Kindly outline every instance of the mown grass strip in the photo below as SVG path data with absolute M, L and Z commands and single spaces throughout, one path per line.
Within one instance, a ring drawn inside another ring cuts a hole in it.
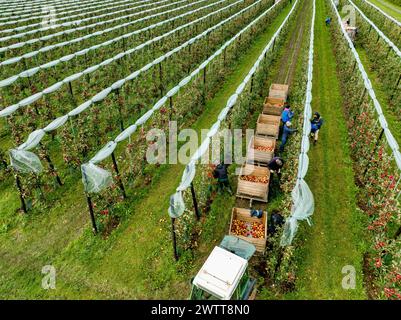
M 203 259 L 197 259 L 194 265 L 183 261 L 179 264 L 173 263 L 170 236 L 170 226 L 167 213 L 169 196 L 173 193 L 180 180 L 183 165 L 169 165 L 162 170 L 159 177 L 155 178 L 150 190 L 144 197 L 130 205 L 130 218 L 116 230 L 107 241 L 92 236 L 87 225 L 81 228 L 87 228 L 82 236 L 74 236 L 67 232 L 69 221 L 57 221 L 57 210 L 60 211 L 60 206 L 50 209 L 47 224 L 38 219 L 29 229 L 38 231 L 29 235 L 23 234 L 22 238 L 28 242 L 3 241 L 0 254 L 8 251 L 0 270 L 7 271 L 5 280 L 0 285 L 0 293 L 10 292 L 7 283 L 20 283 L 10 294 L 20 297 L 107 298 L 186 298 L 189 293 L 189 276 L 194 273 L 196 265 L 200 265 Z M 251 48 L 245 52 L 237 64 L 234 72 L 228 76 L 222 87 L 212 100 L 208 102 L 203 113 L 193 127 L 197 130 L 210 127 L 230 96 L 241 82 L 269 40 L 291 9 L 287 5 L 265 32 L 256 38 Z M 80 217 L 88 219 L 85 204 L 82 200 L 81 186 L 77 186 L 68 199 L 63 199 L 61 204 L 64 210 L 74 210 Z M 49 291 L 41 290 L 40 285 L 41 278 L 40 267 L 51 262 L 58 270 L 57 289 Z M 219 238 L 221 230 L 210 234 L 210 239 Z M 53 249 L 52 239 L 58 243 L 57 249 Z M 210 241 L 210 247 L 204 249 L 206 255 L 214 242 Z M 17 258 L 13 253 L 22 255 Z M 76 226 L 83 221 L 76 221 Z M 35 256 L 31 255 L 34 250 Z
M 295 292 L 288 294 L 288 298 L 303 299 L 362 299 L 366 297 L 363 286 L 362 259 L 362 248 L 359 243 L 361 238 L 361 223 L 356 206 L 356 189 L 354 183 L 354 176 L 348 147 L 346 123 L 341 109 L 344 103 L 341 98 L 340 85 L 336 72 L 336 64 L 330 37 L 331 29 L 326 27 L 324 22 L 327 12 L 323 1 L 317 1 L 316 6 L 315 54 L 313 88 L 313 99 L 312 103 L 314 111 L 319 111 L 326 122 L 320 131 L 319 140 L 317 146 L 311 146 L 309 170 L 307 180 L 315 199 L 315 211 L 313 219 L 313 226 L 302 225 L 299 237 L 303 244 L 297 258 L 299 265 Z M 342 280 L 344 276 L 341 269 L 349 264 L 356 269 L 356 288 L 352 290 L 347 290 L 342 287 Z

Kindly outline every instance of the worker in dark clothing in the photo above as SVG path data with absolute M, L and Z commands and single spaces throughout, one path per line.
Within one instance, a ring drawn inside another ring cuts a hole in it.
M 277 173 L 277 175 L 280 182 L 281 174 L 281 168 L 282 168 L 284 164 L 284 160 L 282 158 L 278 157 L 274 157 L 268 164 L 268 166 L 269 170 L 273 173 Z
M 272 171 L 275 172 L 279 172 L 281 168 L 282 168 L 284 164 L 284 160 L 282 158 L 278 157 L 274 157 L 268 164 L 268 168 Z
M 271 212 L 270 219 L 270 223 L 268 223 L 268 230 L 270 235 L 272 236 L 276 233 L 277 229 L 277 227 L 281 227 L 285 222 L 285 220 L 284 218 L 279 211 L 275 210 Z
M 331 17 L 327 17 L 325 21 L 326 25 L 326 26 L 330 26 L 331 22 Z
M 281 140 L 281 143 L 279 148 L 279 152 L 281 153 L 284 151 L 284 147 L 287 141 L 289 135 L 297 131 L 297 129 L 292 129 L 291 126 L 292 125 L 290 121 L 287 121 L 285 125 L 283 127 L 283 132 Z
M 318 134 L 320 129 L 323 124 L 323 119 L 318 112 L 315 112 L 312 120 L 311 121 L 311 136 L 314 140 L 314 144 L 316 144 L 318 139 Z
M 228 175 L 228 170 L 227 172 L 228 165 L 226 164 L 220 163 L 215 169 L 213 173 L 214 178 L 216 178 L 218 183 L 218 190 L 220 194 L 226 187 L 228 191 L 230 191 L 229 192 L 231 196 L 232 192 L 231 186 L 229 182 Z

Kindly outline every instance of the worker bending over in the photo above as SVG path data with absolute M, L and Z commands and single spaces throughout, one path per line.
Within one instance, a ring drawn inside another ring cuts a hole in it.
M 281 175 L 281 168 L 282 168 L 284 164 L 284 160 L 282 158 L 278 157 L 274 157 L 268 164 L 268 166 L 269 170 L 273 173 L 277 173 L 277 175 L 280 181 Z
M 214 178 L 216 178 L 218 183 L 218 192 L 221 194 L 226 187 L 231 196 L 232 195 L 232 191 L 230 183 L 229 184 L 228 174 L 227 167 L 228 169 L 228 164 L 220 163 L 215 169 L 213 173 Z
M 292 125 L 290 121 L 287 121 L 284 126 L 283 129 L 282 137 L 281 139 L 281 143 L 279 148 L 279 152 L 281 153 L 284 151 L 284 147 L 287 141 L 289 135 L 297 131 L 297 129 L 292 129 L 291 126 Z
M 314 144 L 316 144 L 317 143 L 319 131 L 321 127 L 323 124 L 323 119 L 318 112 L 315 112 L 312 120 L 311 121 L 311 136 L 314 140 Z

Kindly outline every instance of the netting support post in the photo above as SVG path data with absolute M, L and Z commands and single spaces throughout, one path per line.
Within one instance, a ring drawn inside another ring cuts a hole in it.
M 383 137 L 384 133 L 384 129 L 382 129 L 380 134 L 376 142 L 375 146 L 373 150 L 369 161 L 364 171 L 363 176 L 365 179 L 368 170 L 370 166 L 370 164 L 373 158 L 378 146 L 380 142 Z
M 117 100 L 118 100 L 117 102 L 120 121 L 120 129 L 122 133 L 125 130 L 124 125 L 123 117 L 121 107 L 119 100 L 120 96 L 120 89 L 116 89 Z
M 160 62 L 159 65 L 159 74 L 160 86 L 159 90 L 160 88 L 160 96 L 163 97 L 163 77 L 162 62 Z
M 171 232 L 172 236 L 173 252 L 175 261 L 178 261 L 179 257 L 178 258 L 177 247 L 176 235 L 175 228 L 175 218 L 171 218 Z
M 18 174 L 15 174 L 15 178 L 17 187 L 19 191 L 19 193 L 21 204 L 21 208 L 24 213 L 27 213 L 27 209 L 25 201 L 23 194 L 23 190 L 21 182 L 19 177 Z
M 397 89 L 401 81 L 401 74 L 400 74 L 397 81 L 393 92 L 390 98 L 390 100 L 392 100 L 396 91 L 397 91 Z
M 122 179 L 120 175 L 117 163 L 114 152 L 112 152 L 111 157 L 112 157 L 113 165 L 115 171 L 117 176 L 118 183 L 123 195 L 124 200 L 125 199 L 127 198 L 124 185 L 122 181 Z
M 92 200 L 90 196 L 88 195 L 86 195 L 87 199 L 87 202 L 89 210 L 92 226 L 93 233 L 96 235 L 98 232 L 96 224 L 96 222 L 94 214 Z
M 39 144 L 43 149 L 44 153 L 44 157 L 48 164 L 52 173 L 55 174 L 57 183 L 60 185 L 58 186 L 62 186 L 63 184 L 59 175 L 58 174 L 50 157 L 47 150 L 46 150 L 44 145 L 40 142 Z
M 170 123 L 172 119 L 173 110 L 174 112 L 173 108 L 174 108 L 173 102 L 173 98 L 171 95 L 169 98 L 169 110 L 170 108 L 169 115 L 169 119 Z
M 75 102 L 73 91 L 71 82 L 69 80 L 68 85 L 69 89 L 69 93 L 70 93 L 73 104 L 76 106 L 76 100 Z
M 365 96 L 367 92 L 367 91 L 366 87 L 365 87 L 360 99 L 359 105 L 361 105 Z
M 55 168 L 53 162 L 52 162 L 50 157 L 46 152 L 45 157 L 46 161 L 47 161 L 52 172 L 53 173 L 55 174 L 57 183 L 60 185 L 58 186 L 63 186 L 63 184 L 59 175 L 58 174 L 58 173 Z
M 200 218 L 200 214 L 198 204 L 194 187 L 193 183 L 191 183 L 190 188 L 191 188 L 191 192 L 193 203 L 196 219 L 199 220 Z

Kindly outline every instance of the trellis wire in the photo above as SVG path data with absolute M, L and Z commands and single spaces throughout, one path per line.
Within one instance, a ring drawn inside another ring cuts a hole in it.
M 126 12 L 133 10 L 134 9 L 126 9 L 120 11 L 122 12 L 117 11 L 93 17 L 77 20 L 56 25 L 49 26 L 31 30 L 24 32 L 11 35 L 0 38 L 0 41 L 7 41 L 13 39 L 24 37 L 24 36 L 34 34 L 40 32 L 49 30 L 53 30 L 57 27 L 67 27 L 73 25 L 79 24 L 86 21 L 93 20 L 117 14 L 117 13 Z M 165 7 L 174 5 L 180 3 L 188 1 L 186 0 L 180 0 L 180 1 L 169 3 L 164 5 L 134 13 L 133 13 L 128 16 L 134 16 L 153 11 L 158 10 Z M 171 0 L 161 0 L 152 4 L 157 4 L 167 2 Z M 117 17 L 116 20 L 123 18 L 121 17 Z M 134 8 L 138 10 L 138 7 Z M 1 30 L 0 33 L 3 31 L 5 30 Z M 13 32 L 16 30 L 11 31 L 9 32 Z M 109 22 L 111 21 L 113 20 L 109 20 Z
M 372 7 L 378 11 L 388 19 L 392 21 L 394 23 L 400 27 L 401 27 L 401 22 L 400 22 L 389 15 L 381 9 L 369 1 L 365 0 L 363 0 L 364 2 L 368 4 Z
M 192 156 L 183 173 L 180 184 L 177 188 L 175 194 L 171 195 L 170 200 L 170 205 L 168 212 L 172 219 L 179 218 L 184 212 L 185 208 L 185 204 L 183 200 L 182 193 L 188 188 L 189 188 L 196 175 L 196 163 L 205 153 L 208 149 L 213 136 L 218 133 L 219 128 L 221 124 L 227 117 L 230 111 L 236 103 L 241 94 L 244 90 L 247 83 L 251 81 L 253 75 L 256 71 L 264 58 L 266 53 L 271 49 L 276 39 L 292 14 L 299 1 L 296 0 L 293 6 L 280 26 L 276 31 L 246 76 L 242 82 L 237 88 L 234 94 L 227 100 L 226 105 L 219 114 L 218 119 L 210 128 L 206 138 Z
M 368 93 L 370 97 L 373 102 L 375 110 L 378 116 L 381 128 L 384 130 L 385 137 L 388 144 L 392 151 L 393 156 L 396 164 L 399 170 L 401 170 L 401 155 L 398 144 L 395 139 L 388 127 L 387 122 L 384 115 L 380 104 L 377 99 L 370 80 L 366 72 L 357 52 L 342 23 L 341 17 L 333 1 L 334 0 L 330 0 L 333 10 L 336 14 L 344 37 L 348 44 L 348 45 L 352 52 L 357 63 L 357 65 L 364 83 L 365 89 Z
M 84 55 L 93 50 L 107 46 L 124 39 L 150 30 L 183 17 L 208 8 L 226 1 L 228 0 L 220 0 L 213 3 L 170 18 L 131 32 L 114 38 L 88 48 L 83 49 L 48 62 L 39 66 L 25 70 L 16 75 L 10 77 L 0 81 L 0 88 L 8 86 L 12 84 L 20 78 L 30 77 L 31 76 L 42 70 L 53 67 L 63 62 L 67 62 L 76 57 Z M 53 48 L 58 47 L 88 39 L 95 35 L 91 34 L 91 35 L 75 39 L 55 45 L 49 46 Z M 157 41 L 165 37 L 166 34 L 169 35 L 179 30 L 179 26 L 172 31 L 145 42 L 137 46 L 140 47 L 145 43 L 147 45 L 151 43 L 151 40 Z M 168 11 L 171 12 L 182 9 L 189 6 L 207 1 L 208 0 L 200 0 L 190 4 Z M 127 50 L 123 55 L 119 54 L 115 56 L 119 59 L 126 55 L 131 50 Z M 47 51 L 45 47 L 35 52 L 37 53 Z M 199 21 L 199 19 L 196 19 L 185 25 L 189 25 Z M 75 73 L 83 75 L 85 71 Z M 94 66 L 84 69 L 87 70 L 95 67 Z M 106 32 L 99 32 L 96 36 Z M 7 60 L 2 62 L 7 65 Z M 75 78 L 75 74 L 69 77 Z M 241 3 L 246 0 L 240 0 Z M 15 58 L 11 58 L 10 60 L 17 59 Z M 57 86 L 56 82 L 53 86 Z M 235 4 L 239 3 L 238 0 Z M 226 8 L 231 7 L 231 5 L 227 7 Z M 23 57 L 21 56 L 17 58 Z
M 358 7 L 354 4 L 352 0 L 348 0 L 351 4 L 360 14 L 375 30 L 379 35 L 395 53 L 400 59 L 401 57 L 401 52 L 397 46 L 377 27 Z
M 66 11 L 56 11 L 57 15 L 58 16 L 66 14 L 70 14 L 76 12 L 81 12 L 80 14 L 76 15 L 72 15 L 60 18 L 55 18 L 51 21 L 56 21 L 70 19 L 74 17 L 81 16 L 89 15 L 98 12 L 111 9 L 117 8 L 116 4 L 120 3 L 124 3 L 131 2 L 125 6 L 152 1 L 150 0 L 144 0 L 133 2 L 129 0 L 125 0 L 117 1 L 108 0 L 103 2 L 99 5 L 91 6 L 85 7 L 87 6 L 79 6 L 79 9 L 70 10 Z M 26 17 L 17 16 L 13 16 L 13 18 L 21 17 L 21 19 L 12 20 L 8 20 L 8 18 L 1 18 L 0 16 L 0 21 L 7 20 L 6 22 L 0 22 L 0 26 L 8 25 L 12 24 L 16 24 L 32 20 L 47 18 L 50 15 L 46 14 L 38 15 L 27 14 Z M 82 12 L 83 10 L 91 9 L 95 9 L 97 8 L 103 8 L 103 9 L 92 11 Z M 114 3 L 109 7 L 105 4 L 110 2 Z M 46 6 L 43 7 L 46 8 Z
M 87 163 L 82 165 L 83 183 L 87 192 L 99 192 L 111 184 L 111 173 L 94 165 L 111 155 L 117 146 L 117 144 L 127 139 L 142 125 L 151 118 L 152 115 L 158 110 L 183 87 L 188 84 L 191 80 L 207 67 L 210 62 L 223 53 L 225 49 L 245 32 L 249 29 L 276 7 L 281 1 L 278 1 L 255 19 L 228 41 L 206 60 L 196 69 L 189 75 L 180 81 L 180 83 L 170 90 L 167 94 L 157 101 L 155 105 L 132 125 L 119 134 L 114 140 L 109 142 Z M 99 184 L 94 184 L 96 177 L 101 175 L 102 173 L 102 177 L 101 181 L 107 183 Z M 87 182 L 92 181 L 92 186 Z M 224 117 L 228 116 L 226 113 Z M 247 76 L 246 80 L 249 80 Z M 216 129 L 218 131 L 218 125 Z
M 103 100 L 114 90 L 121 88 L 125 83 L 138 77 L 143 72 L 160 63 L 170 56 L 205 36 L 212 31 L 223 25 L 227 22 L 231 20 L 257 5 L 264 0 L 259 0 L 244 8 L 228 18 L 221 21 L 217 24 L 198 35 L 185 42 L 179 46 L 149 63 L 140 69 L 132 73 L 128 76 L 115 82 L 109 87 L 96 94 L 93 98 L 85 102 L 71 111 L 69 113 L 54 120 L 44 128 L 33 131 L 28 137 L 27 141 L 19 146 L 15 149 L 10 150 L 11 164 L 17 169 L 19 168 L 15 165 L 19 160 L 30 164 L 34 160 L 36 167 L 33 171 L 41 171 L 42 167 L 40 161 L 36 155 L 28 151 L 36 147 L 46 133 L 48 133 L 57 129 L 64 125 L 68 119 L 81 113 L 87 109 L 93 104 Z M 25 161 L 26 157 L 31 157 L 30 161 Z M 30 101 L 26 102 L 27 104 L 31 103 Z M 141 117 L 144 118 L 146 114 Z
M 43 90 L 20 101 L 16 104 L 7 107 L 0 111 L 0 118 L 9 116 L 22 107 L 28 106 L 29 104 L 33 103 L 48 94 L 50 94 L 60 89 L 63 85 L 68 84 L 86 75 L 88 75 L 96 71 L 101 67 L 103 67 L 137 51 L 144 48 L 153 43 L 167 37 L 176 32 L 218 13 L 239 3 L 245 0 L 239 0 L 234 3 L 192 21 L 186 24 L 180 26 L 164 34 L 149 40 L 133 48 L 118 54 L 111 58 L 107 59 L 99 64 L 89 67 L 88 67 L 83 71 L 73 74 Z M 50 62 L 44 65 L 22 72 L 23 76 L 27 77 L 31 76 L 40 70 L 42 66 L 51 67 L 61 62 L 67 61 L 64 57 Z M 75 56 L 81 55 L 81 52 L 86 51 L 93 50 L 94 47 L 98 48 L 98 47 L 107 45 L 115 41 L 118 41 L 120 37 L 118 37 L 103 43 L 66 56 L 71 59 Z M 176 19 L 176 17 L 171 18 L 171 19 L 159 22 L 153 25 L 135 31 L 132 33 L 140 33 L 169 22 Z M 18 76 L 22 74 L 3 80 L 11 84 L 13 80 L 16 81 Z M 220 0 L 219 2 L 206 6 L 208 7 L 227 0 Z M 5 86 L 5 84 L 0 80 L 0 87 Z M 190 12 L 192 13 L 201 9 L 199 8 Z M 200 0 L 198 2 L 208 1 L 206 0 Z M 187 16 L 187 13 L 182 14 Z
M 12 64 L 19 62 L 20 60 L 30 58 L 40 53 L 47 52 L 51 50 L 85 40 L 95 36 L 103 35 L 103 34 L 141 22 L 163 15 L 194 5 L 199 2 L 195 2 L 179 7 L 154 14 L 148 15 L 144 17 L 118 25 L 112 27 L 97 31 L 87 35 L 70 40 L 51 45 L 46 46 L 34 51 L 29 52 L 22 55 L 10 58 L 1 62 L 0 61 L 0 66 Z M 125 16 L 121 16 L 110 20 L 105 20 L 92 24 L 65 30 L 55 33 L 37 38 L 32 39 L 22 42 L 15 43 L 8 46 L 2 47 L 0 48 L 0 52 L 22 47 L 28 44 L 32 44 L 41 41 L 46 41 L 54 37 L 66 34 L 69 34 L 76 31 L 81 31 L 85 29 L 124 19 L 137 15 L 136 13 Z
M 314 211 L 314 197 L 308 185 L 304 179 L 308 171 L 309 159 L 307 154 L 310 146 L 309 137 L 311 130 L 311 126 L 310 119 L 312 115 L 312 108 L 311 104 L 312 100 L 313 73 L 314 53 L 314 32 L 316 8 L 315 0 L 313 0 L 313 6 L 312 21 L 310 33 L 309 55 L 308 64 L 308 76 L 304 108 L 303 125 L 303 132 L 301 144 L 301 150 L 299 156 L 298 171 L 296 184 L 292 192 L 292 201 L 291 216 L 286 220 L 280 243 L 281 246 L 290 246 L 298 228 L 298 220 L 307 220 L 310 226 L 310 222 L 309 220 Z

